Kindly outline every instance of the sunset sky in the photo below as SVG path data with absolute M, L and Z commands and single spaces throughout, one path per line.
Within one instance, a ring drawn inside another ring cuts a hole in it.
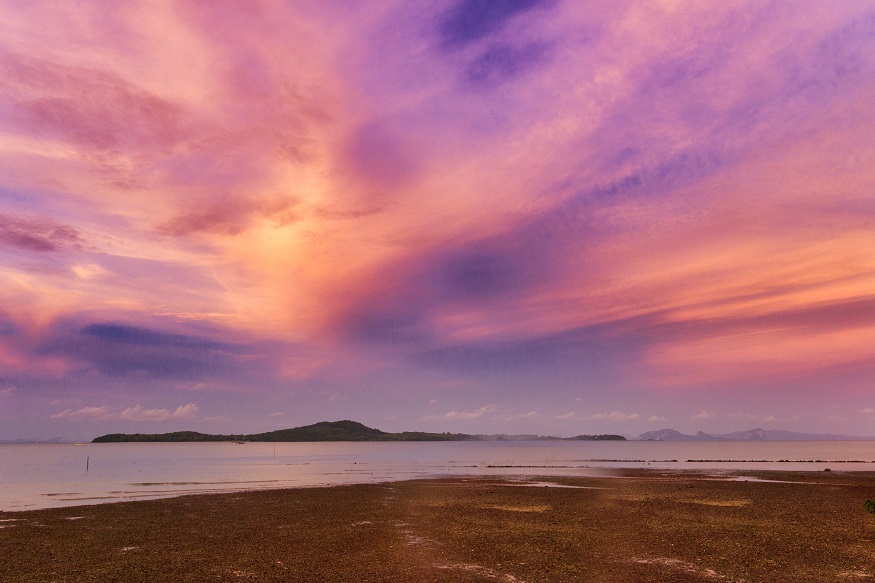
M 459 0 L 37 2 L 12 0 L 0 4 L 0 439 L 91 438 L 108 432 L 257 432 L 349 418 L 385 430 L 552 434 L 615 433 L 631 436 L 659 428 L 720 433 L 756 427 L 875 436 L 875 7 L 872 2 Z

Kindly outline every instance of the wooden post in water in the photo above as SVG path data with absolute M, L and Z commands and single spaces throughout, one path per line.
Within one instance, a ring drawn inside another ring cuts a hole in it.
M 89 470 L 90 460 L 90 456 L 87 456 L 86 459 L 86 474 Z

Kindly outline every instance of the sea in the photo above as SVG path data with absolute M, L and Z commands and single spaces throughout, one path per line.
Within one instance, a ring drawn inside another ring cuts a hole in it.
M 170 497 L 191 494 L 381 482 L 448 476 L 495 476 L 533 480 L 545 477 L 609 475 L 618 468 L 693 470 L 723 474 L 748 470 L 825 471 L 875 472 L 875 441 L 775 441 L 741 442 L 567 441 L 400 442 L 228 443 L 0 444 L 0 511 L 13 511 Z

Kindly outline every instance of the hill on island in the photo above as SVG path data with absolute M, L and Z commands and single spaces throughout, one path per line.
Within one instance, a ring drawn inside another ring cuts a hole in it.
M 184 431 L 159 434 L 124 434 L 120 433 L 103 435 L 94 439 L 92 443 L 127 442 L 205 442 L 228 441 L 273 442 L 316 442 L 339 441 L 457 441 L 478 440 L 475 436 L 457 433 L 439 433 L 413 432 L 391 433 L 368 427 L 355 421 L 344 420 L 333 422 L 321 422 L 310 425 L 255 434 L 214 435 L 188 431 Z
M 507 436 L 492 436 L 457 433 L 435 433 L 414 431 L 410 432 L 391 433 L 368 427 L 355 421 L 345 420 L 332 422 L 325 421 L 310 425 L 255 434 L 214 435 L 190 431 L 183 431 L 159 434 L 129 434 L 117 433 L 104 435 L 93 439 L 91 443 L 140 442 L 216 442 L 239 441 L 262 442 L 320 442 L 353 441 L 471 441 L 507 439 Z M 570 439 L 581 440 L 624 440 L 623 436 L 611 435 L 581 435 Z M 536 439 L 562 439 L 537 436 Z

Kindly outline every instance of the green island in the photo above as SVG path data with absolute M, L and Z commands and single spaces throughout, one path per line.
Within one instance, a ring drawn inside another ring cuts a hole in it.
M 324 421 L 310 425 L 255 434 L 216 435 L 190 431 L 181 431 L 158 434 L 130 434 L 116 433 L 104 435 L 93 439 L 91 443 L 146 442 L 310 442 L 335 441 L 477 441 L 510 439 L 523 440 L 561 440 L 566 438 L 535 436 L 513 436 L 475 435 L 459 433 L 439 433 L 412 431 L 394 433 L 381 431 L 350 420 L 332 422 Z M 569 439 L 576 440 L 626 440 L 622 435 L 580 435 Z

